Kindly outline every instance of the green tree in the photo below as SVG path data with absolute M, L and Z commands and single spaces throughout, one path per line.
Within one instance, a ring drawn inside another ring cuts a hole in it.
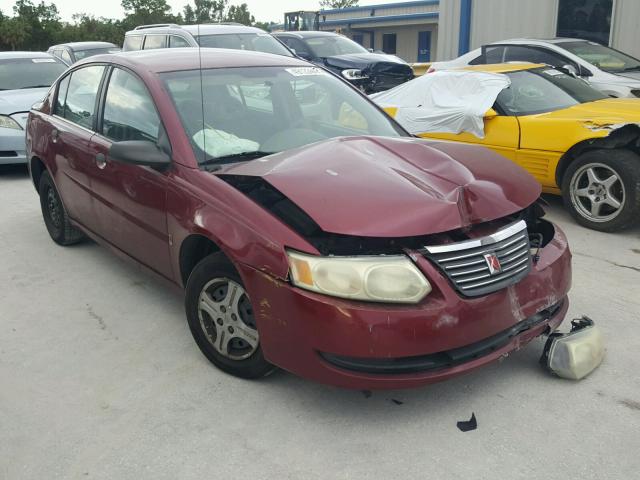
M 39 50 L 45 50 L 53 43 L 57 33 L 61 26 L 59 14 L 55 4 L 47 4 L 42 0 L 37 6 L 30 0 L 17 0 L 13 8 L 14 16 L 8 27 L 8 32 L 11 36 L 11 42 L 7 41 L 13 45 L 13 48 L 19 48 Z M 17 28 L 23 29 L 24 33 L 16 32 Z M 23 45 L 18 42 L 18 38 L 22 38 Z
M 360 0 L 320 0 L 320 7 L 324 9 L 335 9 L 346 8 L 350 7 L 357 6 Z
M 139 25 L 147 24 L 166 23 L 172 23 L 179 20 L 171 14 L 171 9 L 166 0 L 121 0 L 122 7 L 125 11 L 125 17 L 122 23 L 127 30 Z
M 229 7 L 228 11 L 226 15 L 226 21 L 231 22 L 235 22 L 240 23 L 244 25 L 252 25 L 255 23 L 255 19 L 249 11 L 246 2 L 238 6 L 233 5 Z
M 0 50 L 29 50 L 30 32 L 27 23 L 18 17 L 11 18 L 3 17 L 0 23 Z

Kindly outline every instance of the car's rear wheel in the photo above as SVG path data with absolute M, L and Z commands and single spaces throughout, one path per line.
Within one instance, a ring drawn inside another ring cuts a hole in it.
M 585 153 L 570 164 L 563 178 L 562 189 L 564 203 L 578 223 L 588 228 L 607 232 L 618 231 L 629 227 L 640 219 L 640 156 L 628 150 L 594 150 Z
M 56 188 L 48 172 L 44 171 L 40 177 L 39 186 L 39 192 L 41 208 L 44 221 L 48 232 L 53 241 L 60 245 L 67 246 L 77 243 L 84 238 L 84 234 L 72 225 L 66 212 Z
M 187 282 L 185 306 L 190 329 L 197 344 L 204 355 L 216 366 L 226 372 L 239 377 L 252 379 L 262 377 L 272 372 L 276 368 L 266 361 L 262 353 L 259 334 L 251 301 L 239 275 L 233 266 L 222 253 L 216 253 L 206 257 L 196 265 Z

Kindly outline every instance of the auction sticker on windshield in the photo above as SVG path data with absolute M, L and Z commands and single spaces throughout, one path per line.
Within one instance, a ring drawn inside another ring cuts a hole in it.
M 289 73 L 294 76 L 299 76 L 320 75 L 325 75 L 328 73 L 321 68 L 315 67 L 293 67 L 295 68 L 290 68 L 284 69 Z

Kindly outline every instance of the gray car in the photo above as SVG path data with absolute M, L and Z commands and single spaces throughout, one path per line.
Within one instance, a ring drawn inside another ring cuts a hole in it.
M 115 53 L 121 50 L 120 48 L 112 43 L 96 41 L 87 41 L 85 42 L 73 42 L 55 45 L 50 47 L 47 52 L 61 59 L 68 65 L 72 64 L 87 57 L 107 53 Z
M 163 24 L 137 26 L 134 30 L 126 32 L 122 51 L 143 50 L 162 48 L 202 47 L 247 50 L 276 54 L 292 57 L 293 53 L 277 39 L 261 29 L 237 24 L 213 24 L 191 25 Z
M 25 127 L 29 110 L 33 104 L 42 100 L 53 82 L 67 69 L 66 65 L 60 60 L 47 53 L 37 52 L 0 52 L 0 164 L 15 164 L 26 163 L 25 134 Z

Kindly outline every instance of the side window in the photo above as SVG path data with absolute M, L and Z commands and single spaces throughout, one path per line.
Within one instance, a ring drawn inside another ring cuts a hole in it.
M 148 140 L 156 143 L 159 136 L 160 120 L 153 101 L 142 81 L 129 72 L 116 68 L 111 75 L 105 99 L 104 112 L 102 126 L 102 135 L 114 141 L 137 140 Z
M 294 38 L 283 38 L 284 44 L 291 48 L 295 50 L 296 54 L 311 57 L 312 55 L 310 51 L 305 44 L 301 40 Z
M 482 59 L 482 63 L 489 64 L 503 63 L 504 61 L 505 46 L 488 46 L 483 49 L 483 54 L 480 58 Z
M 62 79 L 59 83 L 57 95 L 53 113 L 59 116 L 64 116 L 64 109 L 68 88 L 71 75 L 67 75 L 66 77 Z
M 131 35 L 125 37 L 123 45 L 123 51 L 136 51 L 142 49 L 142 41 L 144 37 L 141 35 Z
M 526 61 L 534 63 L 539 63 L 548 64 L 553 66 L 560 67 L 569 63 L 573 63 L 560 55 L 546 49 L 540 48 L 536 48 L 525 46 L 509 46 L 507 49 L 505 61 Z
M 173 35 L 169 36 L 169 47 L 172 48 L 183 48 L 188 47 L 190 46 L 188 42 L 183 38 L 179 36 L 178 36 Z
M 166 48 L 166 35 L 146 35 L 144 43 L 144 50 Z
M 97 94 L 100 82 L 105 69 L 105 66 L 88 66 L 72 72 L 68 87 L 63 115 L 63 117 L 70 121 L 86 128 L 92 129 L 95 112 L 95 107 Z
M 69 53 L 66 49 L 64 50 L 62 50 L 61 55 L 62 60 L 66 62 L 70 66 L 73 62 Z

